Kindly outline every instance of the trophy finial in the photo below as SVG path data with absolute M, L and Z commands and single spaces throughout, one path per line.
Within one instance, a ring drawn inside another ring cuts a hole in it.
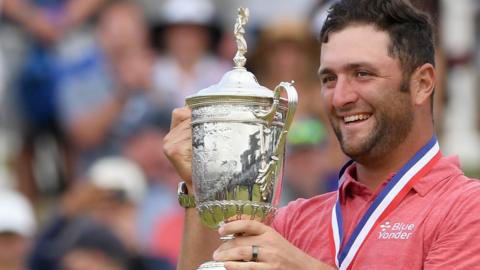
M 246 62 L 246 58 L 244 55 L 247 51 L 247 44 L 244 36 L 245 34 L 245 26 L 248 21 L 249 15 L 249 9 L 242 7 L 238 9 L 238 14 L 236 22 L 234 28 L 234 33 L 236 41 L 237 47 L 237 51 L 235 57 L 233 58 L 236 68 L 243 68 Z

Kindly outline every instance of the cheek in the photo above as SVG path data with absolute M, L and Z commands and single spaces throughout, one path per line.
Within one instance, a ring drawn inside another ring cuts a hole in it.
M 334 90 L 332 89 L 322 89 L 320 92 L 319 97 L 320 107 L 321 105 L 322 109 L 326 116 L 328 116 L 333 113 L 331 112 L 334 110 L 333 107 L 332 103 L 333 93 Z
M 413 107 L 412 102 L 411 95 L 405 92 L 401 92 L 399 88 L 396 89 L 388 89 L 382 96 L 381 94 L 369 96 L 369 103 L 375 110 L 378 117 L 382 117 L 384 121 L 401 123 L 401 119 L 411 119 L 411 112 Z

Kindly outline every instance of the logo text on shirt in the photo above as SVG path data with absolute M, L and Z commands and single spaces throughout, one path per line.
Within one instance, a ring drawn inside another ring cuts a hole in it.
M 416 226 L 412 223 L 408 223 L 398 222 L 392 223 L 388 221 L 387 221 L 379 226 L 381 230 L 378 234 L 378 239 L 382 239 L 387 240 L 391 239 L 400 240 L 406 240 L 410 238 L 412 234 L 415 227 Z

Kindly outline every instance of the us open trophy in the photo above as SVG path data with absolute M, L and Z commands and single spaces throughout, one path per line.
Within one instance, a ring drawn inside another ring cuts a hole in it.
M 234 58 L 235 68 L 224 75 L 220 82 L 186 98 L 186 102 L 192 110 L 192 176 L 196 199 L 197 210 L 204 224 L 213 229 L 227 222 L 242 219 L 249 219 L 267 223 L 272 219 L 280 198 L 286 136 L 293 119 L 297 103 L 297 92 L 290 82 L 282 82 L 272 91 L 258 84 L 254 75 L 247 71 L 245 67 L 247 46 L 244 38 L 245 28 L 249 14 L 248 9 L 240 8 L 234 30 L 238 50 Z M 203 264 L 197 269 L 225 269 L 222 263 L 212 261 Z

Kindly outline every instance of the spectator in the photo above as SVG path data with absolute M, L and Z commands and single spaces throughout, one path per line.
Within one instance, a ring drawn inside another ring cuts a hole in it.
M 19 130 L 20 145 L 15 162 L 19 189 L 32 200 L 38 199 L 38 190 L 37 185 L 45 185 L 45 179 L 58 181 L 56 189 L 61 190 L 69 183 L 65 183 L 70 177 L 70 149 L 63 133 L 59 126 L 57 115 L 56 96 L 60 68 L 57 64 L 60 57 L 58 50 L 66 40 L 66 36 L 73 37 L 84 24 L 101 6 L 107 0 L 54 0 L 50 1 L 30 0 L 5 0 L 3 4 L 3 10 L 10 22 L 14 22 L 17 27 L 11 28 L 12 23 L 7 23 L 7 27 L 2 28 L 2 49 L 6 52 L 10 72 L 8 80 L 8 89 L 13 89 L 7 94 L 12 104 L 10 110 L 14 120 L 8 119 L 9 124 Z M 37 158 L 41 152 L 47 152 L 48 158 Z M 34 171 L 34 167 L 41 167 L 43 174 L 39 174 Z M 53 170 L 46 170 L 47 165 L 55 168 Z M 42 178 L 41 175 L 49 175 Z
M 152 249 L 155 241 L 154 233 L 157 227 L 164 222 L 171 213 L 176 213 L 181 210 L 177 203 L 176 193 L 177 185 L 177 178 L 174 170 L 162 152 L 163 138 L 168 131 L 170 124 L 170 117 L 163 114 L 159 114 L 152 119 L 147 119 L 138 123 L 137 127 L 131 130 L 132 136 L 126 140 L 125 146 L 123 150 L 124 155 L 137 163 L 142 169 L 147 180 L 147 188 L 143 199 L 139 202 L 138 215 L 138 222 L 141 244 L 142 249 L 153 254 L 158 254 Z M 176 239 L 180 239 L 181 234 L 172 233 L 169 235 L 177 235 Z
M 257 47 L 249 62 L 254 64 L 253 69 L 260 83 L 268 88 L 272 89 L 282 81 L 294 81 L 294 84 L 298 91 L 299 99 L 299 103 L 296 112 L 297 118 L 312 115 L 321 116 L 321 108 L 317 103 L 311 103 L 317 100 L 319 89 L 319 84 L 314 66 L 315 66 L 319 55 L 315 40 L 311 34 L 306 22 L 294 20 L 282 20 L 270 24 L 264 27 L 261 31 Z
M 112 233 L 112 232 L 102 226 L 95 224 L 88 224 L 88 226 L 76 228 L 70 232 L 75 234 L 75 240 L 65 247 L 65 251 L 60 260 L 58 269 L 67 270 L 84 270 L 88 269 L 103 270 L 126 270 L 128 253 L 118 239 Z
M 119 154 L 132 127 L 150 114 L 162 109 L 154 92 L 150 91 L 151 83 L 152 53 L 148 45 L 147 27 L 144 21 L 142 13 L 134 3 L 127 1 L 114 1 L 100 15 L 96 35 L 97 39 L 88 45 L 77 58 L 65 64 L 68 68 L 60 87 L 59 105 L 62 118 L 62 125 L 74 145 L 77 157 L 76 174 L 81 176 L 90 165 L 98 158 L 109 155 Z
M 230 66 L 220 61 L 218 57 L 211 53 L 209 49 L 212 44 L 211 35 L 213 27 L 214 13 L 214 5 L 208 0 L 199 0 L 195 1 L 181 0 L 167 0 L 162 7 L 161 14 L 163 21 L 162 31 L 160 36 L 164 50 L 155 65 L 154 74 L 154 81 L 156 90 L 162 95 L 165 103 L 172 107 L 183 106 L 185 102 L 185 97 L 218 82 Z
M 37 242 L 33 253 L 30 265 L 31 269 L 56 269 L 67 266 L 74 270 L 77 263 L 85 263 L 85 257 L 96 261 L 107 258 L 105 265 L 117 269 L 152 269 L 167 270 L 172 269 L 165 260 L 144 255 L 140 249 L 136 222 L 138 201 L 142 199 L 145 188 L 145 179 L 142 171 L 136 164 L 126 159 L 118 157 L 108 157 L 95 162 L 88 172 L 88 181 L 79 183 L 67 194 L 63 197 L 61 205 L 56 217 L 43 233 Z

